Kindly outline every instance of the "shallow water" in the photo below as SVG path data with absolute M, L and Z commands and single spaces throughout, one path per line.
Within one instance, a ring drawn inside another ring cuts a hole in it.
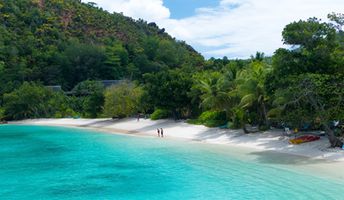
M 0 199 L 131 199 L 267 199 L 271 200 L 298 199 L 344 199 L 344 183 L 336 180 L 322 178 L 295 171 L 283 169 L 278 165 L 272 162 L 265 164 L 256 160 L 244 160 L 235 156 L 233 152 L 226 152 L 226 148 L 217 149 L 210 145 L 153 138 L 147 138 L 101 133 L 96 134 L 92 131 L 77 129 L 52 127 L 6 125 L 0 127 Z

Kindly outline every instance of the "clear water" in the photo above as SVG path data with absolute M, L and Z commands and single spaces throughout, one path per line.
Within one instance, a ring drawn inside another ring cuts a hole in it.
M 251 161 L 244 161 L 201 144 L 164 140 L 156 138 L 145 138 L 99 133 L 77 129 L 49 127 L 5 125 L 0 127 L 0 199 L 109 199 L 177 199 L 231 199 L 235 200 L 246 199 L 266 199 L 271 200 L 308 199 L 344 199 L 344 184 L 334 180 L 326 179 L 282 169 L 274 166 Z

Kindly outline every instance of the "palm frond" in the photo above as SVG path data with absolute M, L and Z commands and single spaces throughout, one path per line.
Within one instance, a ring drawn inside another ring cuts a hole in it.
M 243 108 L 247 108 L 251 106 L 252 106 L 252 105 L 256 99 L 256 96 L 253 94 L 249 94 L 247 95 L 242 98 L 239 106 Z

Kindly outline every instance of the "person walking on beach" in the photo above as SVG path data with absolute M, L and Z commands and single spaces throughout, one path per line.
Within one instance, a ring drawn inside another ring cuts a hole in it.
M 159 128 L 157 129 L 158 137 L 160 137 L 160 129 Z
M 164 137 L 164 132 L 162 128 L 160 128 L 160 133 L 161 137 Z

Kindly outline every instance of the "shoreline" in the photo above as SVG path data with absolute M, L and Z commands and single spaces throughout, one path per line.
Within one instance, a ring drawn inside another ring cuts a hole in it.
M 38 125 L 59 126 L 85 128 L 104 131 L 115 134 L 120 133 L 130 135 L 152 136 L 157 137 L 156 128 L 163 128 L 165 132 L 165 138 L 181 139 L 195 141 L 203 143 L 228 145 L 235 146 L 239 146 L 252 149 L 275 151 L 281 153 L 285 153 L 293 155 L 304 156 L 310 158 L 344 162 L 344 150 L 327 148 L 330 146 L 327 138 L 323 137 L 318 141 L 297 145 L 289 144 L 288 140 L 289 138 L 282 135 L 282 130 L 272 130 L 259 133 L 245 134 L 240 130 L 223 129 L 215 128 L 210 128 L 200 125 L 194 125 L 188 124 L 182 121 L 177 122 L 170 120 L 161 120 L 153 121 L 146 119 L 141 119 L 138 123 L 135 119 L 132 118 L 128 119 L 119 120 L 105 119 L 40 119 L 17 121 L 9 122 L 8 124 Z M 309 150 L 317 150 L 312 152 Z
M 213 128 L 209 128 L 197 125 L 191 125 L 184 122 L 177 122 L 169 120 L 162 120 L 154 121 L 141 119 L 138 123 L 136 119 L 128 119 L 117 120 L 107 119 L 39 119 L 10 122 L 9 125 L 32 125 L 49 126 L 79 128 L 98 131 L 113 134 L 148 137 L 157 137 L 156 128 L 164 128 L 165 138 L 166 139 L 195 142 L 209 145 L 218 149 L 231 150 L 237 152 L 236 156 L 249 160 L 253 159 L 265 164 L 271 164 L 279 166 L 282 168 L 296 170 L 296 171 L 313 172 L 326 178 L 332 178 L 342 180 L 344 179 L 344 151 L 337 149 L 328 149 L 329 143 L 327 138 L 321 138 L 321 140 L 300 145 L 292 145 L 288 143 L 288 138 L 282 137 L 282 130 L 273 130 L 262 133 L 245 134 L 240 130 L 236 130 Z

